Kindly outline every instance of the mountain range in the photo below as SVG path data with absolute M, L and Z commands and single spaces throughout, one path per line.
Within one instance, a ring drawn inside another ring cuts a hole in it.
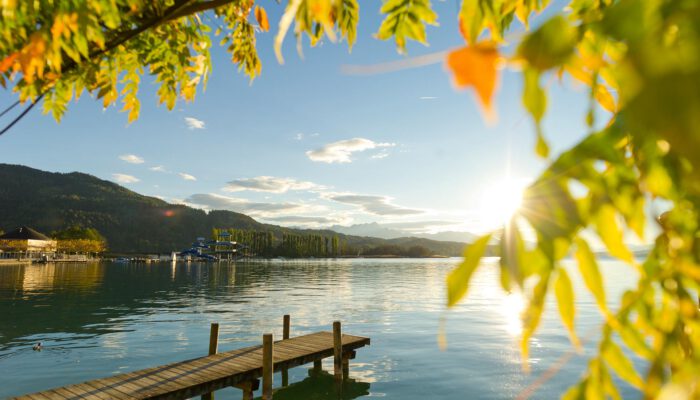
M 476 239 L 476 235 L 468 232 L 454 231 L 446 231 L 434 233 L 408 233 L 402 230 L 394 228 L 389 224 L 383 224 L 372 222 L 373 223 L 357 224 L 348 226 L 338 225 L 330 226 L 328 229 L 348 235 L 364 236 L 388 239 L 394 239 L 408 236 L 412 237 L 421 238 L 439 241 L 449 241 L 469 243 Z
M 74 225 L 97 229 L 107 240 L 110 251 L 125 253 L 170 252 L 188 247 L 197 236 L 210 237 L 213 228 L 230 228 L 271 232 L 279 241 L 285 233 L 332 236 L 337 234 L 350 253 L 356 254 L 383 247 L 398 246 L 405 248 L 420 246 L 429 249 L 430 253 L 448 256 L 460 256 L 464 245 L 463 241 L 442 241 L 421 237 L 375 237 L 350 231 L 338 232 L 331 230 L 297 229 L 261 223 L 244 214 L 222 210 L 205 211 L 178 204 L 170 204 L 160 199 L 139 194 L 117 184 L 81 172 L 61 173 L 48 172 L 20 165 L 0 164 L 0 228 L 6 231 L 25 224 L 47 234 Z

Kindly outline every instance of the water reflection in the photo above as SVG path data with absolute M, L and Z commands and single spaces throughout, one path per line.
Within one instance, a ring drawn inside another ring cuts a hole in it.
M 517 296 L 506 296 L 498 283 L 496 263 L 488 262 L 481 266 L 472 283 L 467 300 L 447 313 L 445 309 L 445 276 L 457 260 L 329 260 L 203 264 L 142 264 L 22 265 L 0 267 L 0 377 L 0 398 L 206 355 L 210 322 L 220 322 L 220 352 L 260 343 L 262 333 L 269 332 L 281 338 L 283 313 L 292 315 L 292 336 L 329 329 L 332 320 L 342 320 L 345 332 L 372 337 L 372 345 L 358 352 L 358 357 L 351 365 L 351 376 L 358 380 L 345 397 L 382 396 L 404 399 L 492 399 L 513 398 L 570 347 L 567 335 L 556 316 L 556 306 L 548 298 L 542 328 L 533 340 L 530 376 L 522 372 L 517 340 L 522 305 Z M 539 391 L 536 398 L 553 398 L 577 379 L 586 363 L 582 357 L 564 367 L 558 376 Z M 577 326 L 586 331 L 601 320 L 593 299 L 577 295 Z M 321 382 L 320 389 L 295 395 L 296 385 L 280 390 L 285 399 L 329 398 Z M 447 315 L 448 351 L 439 351 L 436 341 L 440 317 Z M 290 369 L 290 382 L 308 383 L 305 369 Z M 626 280 L 625 269 L 615 269 L 619 275 L 608 281 L 618 285 Z M 30 346 L 41 339 L 46 350 L 34 353 Z
M 503 318 L 503 324 L 506 332 L 513 337 L 519 337 L 523 330 L 522 314 L 525 307 L 525 300 L 520 293 L 511 293 L 502 297 L 500 307 L 497 309 Z
M 310 370 L 307 378 L 300 382 L 293 383 L 286 387 L 282 387 L 274 391 L 274 399 L 279 400 L 350 400 L 369 395 L 370 393 L 370 383 L 360 382 L 354 379 L 347 379 L 340 382 L 336 382 L 333 375 L 325 371 L 319 373 L 315 373 Z

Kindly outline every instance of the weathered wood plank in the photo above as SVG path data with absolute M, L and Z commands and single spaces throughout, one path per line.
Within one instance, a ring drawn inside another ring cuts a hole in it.
M 123 400 L 142 399 L 183 398 L 198 396 L 229 386 L 245 384 L 263 377 L 263 347 L 258 345 L 212 355 L 121 374 L 21 396 L 15 399 L 28 400 L 74 400 L 83 399 L 106 400 L 110 399 Z M 272 354 L 272 370 L 277 372 L 333 356 L 335 351 L 333 332 L 318 332 L 274 342 Z M 343 355 L 370 344 L 369 338 L 342 334 L 341 338 Z

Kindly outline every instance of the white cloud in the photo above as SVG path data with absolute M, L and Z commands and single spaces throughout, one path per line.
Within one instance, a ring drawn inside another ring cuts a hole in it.
M 437 97 L 429 96 L 422 96 L 418 98 L 421 100 L 433 100 L 437 99 Z
M 347 217 L 329 216 L 297 216 L 292 216 L 267 217 L 265 220 L 276 223 L 287 225 L 310 227 L 315 227 L 326 226 L 334 224 L 338 224 L 348 221 Z
M 364 195 L 349 193 L 326 193 L 321 196 L 329 200 L 352 205 L 359 206 L 362 211 L 375 215 L 390 216 L 412 215 L 423 214 L 425 210 L 413 209 L 392 204 L 390 196 Z
M 194 194 L 183 201 L 187 204 L 194 205 L 210 210 L 228 210 L 247 214 L 253 216 L 264 218 L 271 218 L 292 213 L 299 214 L 314 211 L 322 211 L 318 208 L 304 204 L 285 202 L 278 203 L 268 202 L 255 202 L 245 199 L 226 196 L 211 193 L 209 194 Z
M 117 173 L 112 174 L 112 176 L 116 182 L 126 184 L 139 182 L 140 180 L 137 178 L 133 176 L 125 174 Z
M 322 186 L 309 182 L 296 180 L 292 178 L 286 178 L 267 176 L 257 176 L 259 177 L 237 179 L 227 183 L 227 186 L 222 190 L 229 192 L 235 192 L 248 190 L 252 191 L 276 193 L 284 193 L 290 190 L 301 190 L 320 189 Z
M 119 158 L 120 159 L 128 163 L 135 164 L 140 164 L 144 163 L 144 159 L 143 158 L 133 154 L 123 154 L 125 155 L 120 155 Z
M 330 163 L 348 163 L 352 162 L 351 157 L 352 153 L 383 147 L 394 147 L 395 143 L 378 143 L 365 138 L 355 138 L 344 140 L 328 144 L 316 150 L 310 150 L 306 152 L 307 157 L 312 161 Z
M 371 156 L 372 159 L 381 159 L 385 158 L 389 156 L 389 153 L 385 150 L 383 150 Z
M 160 165 L 156 166 L 155 166 L 148 168 L 152 171 L 159 172 L 167 172 L 167 171 L 164 166 Z
M 205 129 L 205 122 L 201 120 L 191 117 L 184 117 L 186 124 L 190 130 L 201 129 Z
M 192 175 L 185 173 L 181 172 L 177 174 L 182 178 L 182 179 L 190 181 L 195 181 L 198 179 Z

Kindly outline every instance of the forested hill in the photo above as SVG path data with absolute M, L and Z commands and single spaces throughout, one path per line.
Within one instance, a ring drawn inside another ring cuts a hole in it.
M 198 236 L 210 237 L 213 228 L 231 228 L 273 232 L 275 238 L 281 238 L 284 233 L 335 235 L 334 231 L 293 229 L 260 223 L 246 215 L 229 211 L 205 211 L 181 205 L 170 204 L 160 199 L 141 195 L 116 184 L 84 173 L 52 173 L 17 165 L 0 164 L 0 229 L 7 231 L 21 225 L 30 226 L 46 234 L 73 225 L 96 228 L 107 240 L 109 249 L 115 252 L 168 252 L 185 248 Z M 380 248 L 423 246 L 433 254 L 457 256 L 461 254 L 464 243 L 438 241 L 416 238 L 383 239 L 337 234 L 349 251 L 362 253 Z

